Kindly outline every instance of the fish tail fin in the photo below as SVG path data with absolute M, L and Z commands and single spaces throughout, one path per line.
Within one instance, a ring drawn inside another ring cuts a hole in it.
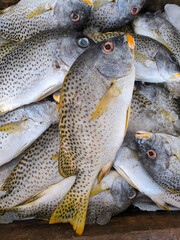
M 91 188 L 90 184 L 85 183 L 84 184 L 85 180 L 82 185 L 82 177 L 79 181 L 78 177 L 70 190 L 66 195 L 54 212 L 51 217 L 49 222 L 50 224 L 61 223 L 65 223 L 70 222 L 73 226 L 73 228 L 78 235 L 80 235 L 83 233 L 85 224 L 87 211 L 90 192 Z M 88 187 L 86 186 L 89 185 Z

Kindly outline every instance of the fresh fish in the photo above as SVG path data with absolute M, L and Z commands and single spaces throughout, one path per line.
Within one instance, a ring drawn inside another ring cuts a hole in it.
M 101 225 L 107 224 L 110 220 L 112 216 L 116 215 L 127 209 L 131 204 L 135 198 L 137 194 L 136 190 L 129 185 L 116 171 L 111 171 L 102 181 L 100 185 L 98 185 L 95 183 L 92 189 L 92 196 L 89 201 L 87 216 L 87 222 L 96 222 Z M 9 223 L 16 220 L 31 218 L 46 220 L 49 220 L 52 214 L 55 210 L 57 206 L 72 186 L 75 180 L 75 176 L 71 176 L 54 185 L 51 186 L 44 191 L 40 193 L 24 204 L 8 210 L 0 217 L 0 223 Z
M 153 133 L 142 131 L 138 131 L 136 134 L 136 138 L 138 146 L 138 150 L 139 156 L 143 165 L 146 170 L 155 181 L 164 188 L 174 193 L 180 192 L 180 137 L 175 137 L 171 135 L 160 133 Z
M 132 204 L 136 207 L 143 211 L 151 211 L 151 212 L 163 210 L 163 209 L 159 207 L 149 198 L 141 193 L 138 193 L 137 197 L 136 198 L 133 202 Z M 169 210 L 172 211 L 180 211 L 180 209 L 175 207 L 169 206 Z
M 91 31 L 97 31 L 104 32 L 116 30 L 125 25 L 135 17 L 139 12 L 144 4 L 146 0 L 133 0 L 129 1 L 125 0 L 121 0 L 113 1 L 109 0 L 109 4 L 107 0 L 98 1 L 98 0 L 94 2 L 94 11 L 92 11 L 87 23 L 86 30 Z
M 171 50 L 172 53 L 170 58 L 169 59 L 171 62 L 176 63 L 180 63 L 180 32 L 170 24 L 167 20 L 163 18 L 157 13 L 157 14 L 148 13 L 139 17 L 133 21 L 133 26 L 135 33 L 141 34 L 147 36 L 148 36 L 158 41 L 164 45 Z M 174 94 L 178 97 L 180 97 L 180 83 L 178 82 L 176 83 L 166 84 L 167 88 Z
M 163 188 L 155 182 L 147 172 L 140 161 L 139 160 L 137 152 L 125 147 L 126 148 L 120 148 L 116 156 L 116 158 L 113 166 L 120 175 L 131 185 L 150 198 L 160 207 L 164 209 L 169 210 L 169 208 L 167 204 L 180 208 L 180 193 L 173 194 L 173 193 Z
M 100 183 L 102 178 L 105 176 L 111 167 L 118 149 L 122 143 L 126 130 L 129 113 L 129 107 L 132 96 L 135 74 L 133 59 L 134 39 L 129 35 L 125 35 L 109 39 L 91 47 L 80 56 L 73 65 L 68 74 L 62 86 L 60 102 L 60 133 L 59 170 L 60 174 L 65 177 L 76 175 L 76 181 L 71 189 L 64 198 L 51 217 L 50 223 L 65 222 L 70 222 L 77 234 L 82 234 L 84 228 L 89 197 L 92 185 L 98 175 L 98 183 Z
M 165 47 L 160 43 L 148 37 L 135 34 L 131 34 L 135 41 L 135 59 L 136 77 L 136 81 L 157 82 L 155 83 L 163 82 L 167 82 L 180 81 L 180 64 L 177 62 L 172 62 L 170 58 L 175 57 L 170 50 Z M 90 38 L 91 38 L 96 42 L 98 42 L 114 36 L 122 35 L 123 34 L 119 31 L 115 32 L 110 32 L 102 34 L 97 32 L 88 34 Z
M 42 134 L 39 138 L 27 151 L 22 157 L 17 166 L 13 170 L 8 177 L 1 188 L 0 195 L 5 192 L 7 193 L 0 199 L 0 209 L 5 209 L 14 207 L 22 203 L 40 192 L 44 190 L 51 185 L 57 183 L 63 179 L 60 175 L 58 171 L 58 160 L 59 142 L 59 138 L 58 123 L 51 125 L 46 132 Z
M 180 109 L 177 100 L 170 96 L 169 92 L 162 86 L 164 85 L 157 84 L 143 85 L 145 84 L 136 83 L 136 88 L 134 89 L 133 96 L 131 104 L 131 111 L 128 126 L 127 133 L 123 144 L 133 149 L 137 149 L 135 138 L 135 134 L 140 128 L 145 129 L 148 131 L 159 132 L 163 132 L 174 135 L 179 136 L 180 134 Z
M 0 116 L 0 166 L 10 161 L 19 155 L 27 149 L 34 141 L 56 121 L 58 112 L 58 108 L 55 102 L 50 101 L 46 100 L 44 102 L 38 103 L 33 104 L 22 107 L 4 115 Z
M 65 33 L 61 33 L 58 31 L 50 31 L 41 33 L 35 37 L 30 39 L 25 42 L 11 53 L 4 57 L 0 65 L 0 114 L 2 114 L 22 106 L 42 99 L 59 89 L 65 77 L 71 66 L 78 56 L 93 43 L 88 38 L 81 34 L 73 32 Z
M 23 41 L 43 31 L 52 30 L 56 28 L 61 29 L 81 30 L 91 12 L 91 5 L 92 5 L 91 0 L 83 0 L 83 2 L 76 0 L 70 0 L 66 1 L 62 0 L 38 0 L 34 1 L 28 0 L 22 0 L 16 4 L 2 11 L 4 13 L 0 15 L 0 36 L 8 40 Z M 89 5 L 85 2 L 91 3 Z

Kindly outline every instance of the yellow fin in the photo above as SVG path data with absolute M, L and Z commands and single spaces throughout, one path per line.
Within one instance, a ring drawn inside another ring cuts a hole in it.
M 90 197 L 100 194 L 100 193 L 111 189 L 103 184 L 100 184 L 98 185 L 93 186 L 91 190 Z
M 127 112 L 126 120 L 125 131 L 124 138 L 126 136 L 128 125 L 130 114 L 130 107 L 129 105 Z
M 33 18 L 44 13 L 48 11 L 53 10 L 52 6 L 48 3 L 50 2 L 45 2 L 47 3 L 44 3 L 40 5 L 29 14 L 28 13 L 27 19 Z
M 158 206 L 162 209 L 167 210 L 165 211 L 170 211 L 168 206 L 166 205 L 168 204 L 161 205 L 157 202 L 153 200 L 156 204 Z
M 60 103 L 60 96 L 57 94 L 53 94 L 53 99 L 58 103 Z
M 2 47 L 10 43 L 10 41 L 5 41 L 7 42 L 3 42 L 0 46 L 1 47 Z
M 77 171 L 76 167 L 75 166 L 72 158 L 70 148 L 69 150 L 68 145 L 64 139 L 66 139 L 62 137 L 61 140 L 59 155 L 59 159 L 58 163 L 59 174 L 60 172 L 61 176 L 66 178 L 67 177 L 74 175 L 76 175 Z
M 112 161 L 108 161 L 108 163 L 102 168 L 100 172 L 97 180 L 97 185 L 98 183 L 99 185 L 102 180 L 108 173 L 111 168 L 112 164 L 113 164 L 114 160 Z
M 58 160 L 59 154 L 58 153 L 54 155 L 49 159 L 52 160 Z
M 25 121 L 19 121 L 10 123 L 0 126 L 0 130 L 1 132 L 5 132 L 9 134 L 19 133 L 24 130 L 28 129 L 28 120 L 23 120 Z
M 114 83 L 110 86 L 110 87 L 106 92 L 102 98 L 94 111 L 91 116 L 91 120 L 95 120 L 97 118 L 101 116 L 106 112 L 108 111 L 108 110 L 113 104 L 116 99 L 121 93 L 121 92 Z

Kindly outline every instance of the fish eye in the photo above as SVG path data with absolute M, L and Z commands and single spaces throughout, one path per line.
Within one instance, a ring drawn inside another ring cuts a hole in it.
M 135 198 L 137 194 L 136 190 L 134 189 L 131 190 L 131 191 L 127 193 L 127 198 L 131 200 Z
M 176 59 L 175 55 L 171 55 L 171 59 L 170 57 L 171 62 L 176 63 L 177 63 L 177 57 Z
M 78 45 L 83 48 L 87 48 L 89 46 L 89 42 L 88 38 L 87 38 L 83 37 L 85 38 L 80 38 L 78 41 Z
M 155 151 L 156 150 L 151 149 L 147 151 L 147 154 L 148 158 L 153 159 L 155 159 L 157 155 Z
M 103 45 L 103 50 L 108 53 L 112 52 L 114 49 L 114 44 L 111 42 L 105 42 Z
M 74 12 L 72 12 L 70 16 L 70 18 L 71 18 L 73 22 L 75 22 L 79 21 L 80 17 L 80 15 L 78 13 Z
M 136 6 L 132 8 L 131 11 L 132 14 L 135 15 L 139 12 L 139 7 L 136 7 Z

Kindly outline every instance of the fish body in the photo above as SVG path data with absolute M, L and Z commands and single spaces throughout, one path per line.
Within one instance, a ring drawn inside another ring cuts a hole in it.
M 125 178 L 126 181 L 141 192 L 146 195 L 160 207 L 164 209 L 169 210 L 167 204 L 171 205 L 175 207 L 180 207 L 180 194 L 178 193 L 174 194 L 171 192 L 163 188 L 154 181 L 145 169 L 142 164 L 139 160 L 137 152 L 125 147 L 126 148 L 120 148 L 116 156 L 116 158 L 113 166 L 120 175 Z
M 137 148 L 135 137 L 135 133 L 140 129 L 145 129 L 148 131 L 158 132 L 162 132 L 175 135 L 175 136 L 179 136 L 180 132 L 180 112 L 179 105 L 176 99 L 173 98 L 168 91 L 163 85 L 155 84 L 145 85 L 138 82 L 135 89 L 134 88 L 133 96 L 131 104 L 131 111 L 128 126 L 127 133 L 123 145 L 131 148 L 136 150 Z
M 78 0 L 71 0 L 67 1 L 59 0 L 39 0 L 35 1 L 27 0 L 22 0 L 15 5 L 5 10 L 3 10 L 4 14 L 0 14 L 0 36 L 8 40 L 23 41 L 43 31 L 52 30 L 56 28 L 63 30 L 68 29 L 82 30 L 83 26 L 91 12 L 91 5 L 85 3 Z
M 136 135 L 136 140 L 138 144 L 138 150 L 139 156 L 143 165 L 146 170 L 155 181 L 164 188 L 172 192 L 180 192 L 180 137 L 175 137 L 171 135 L 160 133 L 154 133 L 139 131 Z
M 151 37 L 152 38 L 160 42 L 168 48 L 169 48 L 172 53 L 173 53 L 170 58 L 170 61 L 176 63 L 180 62 L 180 32 L 168 21 L 162 17 L 158 14 L 154 13 L 156 14 L 147 13 L 139 17 L 133 21 L 133 28 L 135 32 L 136 33 Z M 180 84 L 179 82 L 177 82 L 172 83 L 167 83 L 165 84 L 166 86 L 175 96 L 180 97 Z
M 143 81 L 155 83 L 180 81 L 180 64 L 177 62 L 172 62 L 170 58 L 175 57 L 169 49 L 164 46 L 160 43 L 151 38 L 137 34 L 131 34 L 135 41 L 135 63 L 134 61 L 136 72 L 136 81 Z M 88 35 L 96 42 L 101 41 L 110 37 L 111 37 L 123 34 L 119 31 L 114 32 L 110 32 L 101 34 L 97 32 Z
M 21 158 L 19 162 L 15 168 L 11 172 L 1 188 L 1 192 L 7 192 L 4 196 L 0 198 L 0 208 L 5 209 L 14 207 L 22 203 L 40 192 L 44 190 L 51 185 L 57 183 L 63 179 L 60 175 L 58 171 L 58 161 L 56 156 L 59 150 L 59 140 L 58 123 L 54 123 L 56 124 L 51 125 L 48 130 L 41 135 L 32 145 Z
M 97 7 L 98 8 L 93 10 L 88 20 L 86 28 L 88 31 L 92 31 L 96 30 L 100 32 L 104 32 L 116 30 L 125 25 L 130 21 L 138 14 L 145 2 L 145 0 L 134 0 L 130 1 L 118 0 L 116 1 L 110 1 L 102 6 L 98 7 Z M 98 2 L 100 1 L 95 1 L 95 6 L 96 6 L 96 2 L 100 3 Z M 108 2 L 105 0 L 103 0 L 103 2 Z
M 63 33 L 55 30 L 41 33 L 35 37 L 28 40 L 18 47 L 11 53 L 5 56 L 1 62 L 0 67 L 0 114 L 2 114 L 13 110 L 23 105 L 38 101 L 58 90 L 59 90 L 64 79 L 71 66 L 76 59 L 92 42 L 81 34 L 73 32 Z
M 89 197 L 92 186 L 99 173 L 98 182 L 100 182 L 103 177 L 109 170 L 114 160 L 115 155 L 124 138 L 129 111 L 129 105 L 131 100 L 134 83 L 135 72 L 133 64 L 133 54 L 134 42 L 132 36 L 129 35 L 125 36 L 119 36 L 99 43 L 85 51 L 76 61 L 73 65 L 62 86 L 60 102 L 60 134 L 59 169 L 60 173 L 63 177 L 67 177 L 71 175 L 76 175 L 76 181 L 72 187 L 55 211 L 50 219 L 50 223 L 65 222 L 70 222 L 77 234 L 82 234 L 84 228 Z
M 135 198 L 137 194 L 133 187 L 132 187 L 115 171 L 110 171 L 108 175 L 103 179 L 100 185 L 94 184 L 93 188 L 93 192 L 94 196 L 90 197 L 88 208 L 87 217 L 87 222 L 96 222 L 101 225 L 107 224 L 110 220 L 112 216 L 116 215 L 128 208 Z M 52 214 L 55 210 L 57 206 L 72 186 L 75 180 L 75 176 L 71 176 L 49 187 L 45 190 L 34 197 L 28 202 L 28 201 L 24 204 L 8 210 L 2 215 L 0 217 L 0 223 L 9 223 L 15 220 L 30 218 L 45 220 L 49 220 Z
M 38 103 L 33 104 L 22 107 L 13 111 L 0 116 L 0 140 L 1 138 L 0 145 L 0 166 L 10 161 L 25 151 L 42 133 L 48 129 L 50 125 L 56 121 L 58 110 L 56 103 L 46 100 L 44 102 Z
M 1 40 L 0 43 L 0 63 L 4 57 L 14 51 L 17 47 L 21 45 L 21 44 L 20 42 L 10 41 L 5 40 L 5 41 L 1 43 Z

